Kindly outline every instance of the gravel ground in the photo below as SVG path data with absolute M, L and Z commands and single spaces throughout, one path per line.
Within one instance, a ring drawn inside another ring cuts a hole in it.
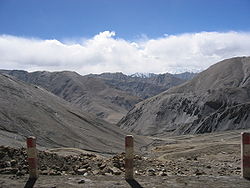
M 212 176 L 170 176 L 166 177 L 140 176 L 136 176 L 134 182 L 126 182 L 123 177 L 119 176 L 92 176 L 86 177 L 77 175 L 73 176 L 72 175 L 66 176 L 47 176 L 41 175 L 36 182 L 34 187 L 47 188 L 66 188 L 75 187 L 98 188 L 102 187 L 107 188 L 112 188 L 121 187 L 127 188 L 132 187 L 159 188 L 171 187 L 172 188 L 212 188 L 216 187 L 221 188 L 250 188 L 250 181 L 244 179 L 239 176 L 222 176 L 218 177 Z M 28 180 L 28 176 L 24 176 L 20 178 L 14 178 L 9 175 L 0 175 L 0 188 L 18 188 L 24 187 Z
M 240 159 L 240 131 L 233 131 L 214 134 L 197 135 L 193 135 L 168 138 L 152 138 L 155 140 L 147 148 L 147 154 L 143 155 L 135 155 L 134 166 L 135 178 L 135 182 L 126 182 L 124 179 L 124 153 L 108 156 L 103 156 L 92 153 L 82 152 L 78 149 L 71 148 L 65 149 L 64 148 L 47 151 L 39 151 L 39 163 L 40 175 L 34 187 L 61 187 L 65 188 L 72 187 L 146 187 L 191 187 L 189 188 L 204 187 L 232 187 L 239 188 L 250 187 L 250 181 L 241 178 Z M 0 187 L 24 187 L 28 179 L 28 174 L 26 158 L 26 148 L 13 148 L 4 146 L 0 146 Z

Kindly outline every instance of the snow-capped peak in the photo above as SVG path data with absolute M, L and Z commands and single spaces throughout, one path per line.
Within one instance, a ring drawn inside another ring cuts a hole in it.
M 149 78 L 154 76 L 157 74 L 151 73 L 137 73 L 139 72 L 135 73 L 129 76 L 133 77 L 144 78 Z

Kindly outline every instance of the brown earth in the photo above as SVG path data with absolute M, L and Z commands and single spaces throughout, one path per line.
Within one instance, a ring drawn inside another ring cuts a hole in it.
M 169 137 L 168 138 L 150 137 L 153 141 L 148 145 L 142 148 L 143 154 L 135 156 L 134 170 L 135 172 L 135 179 L 142 187 L 240 187 L 250 187 L 250 182 L 240 177 L 240 131 L 228 131 L 218 133 L 199 135 L 192 135 Z M 124 180 L 124 163 L 123 165 L 124 154 L 119 154 L 108 156 L 103 156 L 90 153 L 77 149 L 58 148 L 53 150 L 43 151 L 39 152 L 40 160 L 40 174 L 48 174 L 46 175 L 41 175 L 35 184 L 38 187 L 130 187 L 129 183 Z M 5 147 L 1 147 L 1 166 L 5 165 L 0 171 L 0 187 L 23 187 L 27 181 L 28 177 L 24 159 L 26 154 L 25 149 L 16 149 Z M 10 172 L 8 174 L 2 172 Z

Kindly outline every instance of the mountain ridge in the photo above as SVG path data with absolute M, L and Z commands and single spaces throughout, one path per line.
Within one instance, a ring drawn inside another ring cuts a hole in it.
M 191 80 L 178 86 L 172 88 L 160 94 L 139 103 L 117 124 L 125 130 L 144 135 L 165 134 L 172 134 L 176 135 L 201 133 L 232 129 L 249 128 L 246 122 L 250 121 L 248 112 L 250 99 L 250 57 L 238 57 L 221 61 L 199 74 Z
M 124 136 L 129 134 L 116 126 L 99 119 L 92 115 L 80 109 L 68 102 L 40 87 L 35 86 L 16 79 L 12 76 L 0 74 L 0 133 L 1 137 L 0 140 L 2 145 L 6 145 L 15 146 L 25 142 L 26 137 L 31 136 L 37 136 L 37 143 L 39 147 L 51 148 L 58 147 L 77 147 L 82 149 L 106 153 L 110 152 L 123 151 Z M 145 140 L 135 137 L 139 145 L 142 144 Z
M 183 79 L 177 78 L 168 73 L 146 78 L 134 77 L 128 76 L 122 73 L 104 73 L 97 75 L 93 74 L 82 76 L 75 72 L 67 71 L 55 72 L 41 71 L 31 72 L 15 70 L 0 70 L 0 72 L 13 76 L 28 83 L 34 84 L 44 88 L 67 101 L 72 103 L 85 110 L 96 115 L 96 116 L 105 120 L 111 123 L 116 123 L 137 103 L 144 99 L 159 93 L 186 81 Z

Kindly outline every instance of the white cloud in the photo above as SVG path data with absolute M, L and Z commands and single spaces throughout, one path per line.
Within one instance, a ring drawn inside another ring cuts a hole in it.
M 71 70 L 82 74 L 108 72 L 116 72 L 120 71 L 129 74 L 136 72 L 152 72 L 156 73 L 190 71 L 200 71 L 221 60 L 232 57 L 239 56 L 250 56 L 250 33 L 236 32 L 228 32 L 224 33 L 214 32 L 191 33 L 179 35 L 165 35 L 161 38 L 154 39 L 144 38 L 137 41 L 129 41 L 115 37 L 115 32 L 105 31 L 89 39 L 84 39 L 81 43 L 73 42 L 61 42 L 57 40 L 44 40 L 29 38 L 22 38 L 13 36 L 5 35 L 0 36 L 0 69 L 21 69 L 30 71 L 41 70 L 55 71 L 66 70 Z

